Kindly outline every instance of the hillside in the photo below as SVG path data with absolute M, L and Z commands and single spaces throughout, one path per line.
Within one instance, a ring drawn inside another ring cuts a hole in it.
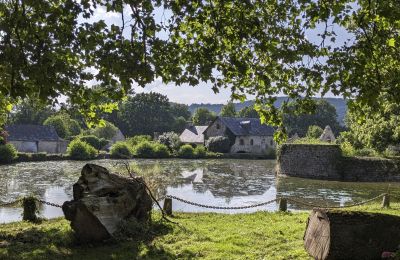
M 341 98 L 323 98 L 326 100 L 336 108 L 336 111 L 338 116 L 338 120 L 342 125 L 344 122 L 344 118 L 346 114 L 347 109 L 347 105 L 345 100 Z M 189 106 L 189 111 L 193 114 L 196 109 L 200 107 L 204 107 L 216 113 L 217 114 L 219 114 L 223 105 L 224 104 L 212 104 L 206 103 L 208 104 L 200 103 L 201 104 L 194 103 Z M 246 101 L 242 103 L 235 103 L 236 110 L 238 111 L 245 107 L 249 106 L 254 104 L 254 101 Z M 281 105 L 283 101 L 287 100 L 287 97 L 278 97 L 276 102 L 275 103 L 276 107 Z M 317 98 L 315 99 L 319 99 L 321 98 Z

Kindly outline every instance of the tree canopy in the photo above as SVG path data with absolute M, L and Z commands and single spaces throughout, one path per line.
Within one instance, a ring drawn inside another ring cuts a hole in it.
M 236 117 L 237 115 L 234 103 L 233 102 L 229 102 L 221 108 L 220 116 L 225 117 Z
M 34 97 L 48 103 L 57 102 L 57 97 L 64 95 L 91 119 L 95 118 L 98 111 L 110 111 L 117 106 L 112 103 L 126 96 L 134 85 L 144 86 L 159 76 L 164 82 L 187 83 L 194 86 L 201 82 L 209 82 L 216 93 L 222 88 L 230 88 L 233 99 L 244 100 L 247 94 L 256 95 L 256 109 L 260 114 L 263 121 L 283 127 L 283 115 L 291 110 L 285 104 L 279 109 L 272 106 L 276 95 L 284 94 L 296 102 L 295 111 L 311 111 L 315 108 L 312 96 L 329 92 L 349 99 L 351 111 L 366 106 L 383 109 L 382 105 L 376 106 L 382 93 L 387 93 L 385 102 L 396 103 L 400 97 L 400 20 L 400 6 L 397 0 L 357 0 L 319 1 L 311 0 L 265 1 L 233 0 L 175 1 L 151 0 L 134 1 L 122 0 L 107 1 L 97 0 L 59 0 L 53 1 L 41 0 L 30 1 L 8 0 L 0 2 L 0 106 L 4 112 L 10 108 L 3 100 L 15 103 L 18 98 Z M 100 8 L 119 16 L 121 21 L 111 25 L 94 18 L 95 11 Z M 162 20 L 155 16 L 160 11 L 168 14 Z M 338 31 L 348 39 L 339 40 Z M 366 115 L 358 114 L 362 120 Z
M 192 119 L 193 124 L 198 125 L 207 125 L 216 118 L 216 114 L 212 112 L 206 108 L 202 107 L 199 107 L 194 113 Z

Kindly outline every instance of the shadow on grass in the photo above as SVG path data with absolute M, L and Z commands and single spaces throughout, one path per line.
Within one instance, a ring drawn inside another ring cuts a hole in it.
M 6 241 L 7 246 L 0 247 L 0 259 L 94 259 L 98 260 L 103 259 L 175 259 L 178 257 L 162 247 L 154 245 L 153 240 L 172 232 L 173 226 L 170 224 L 156 222 L 134 233 L 129 230 L 116 238 L 99 244 L 78 244 L 71 229 L 68 222 L 64 220 L 46 221 L 37 225 L 25 223 L 0 228 L 0 242 Z M 196 255 L 189 251 L 181 251 L 179 258 L 192 258 Z

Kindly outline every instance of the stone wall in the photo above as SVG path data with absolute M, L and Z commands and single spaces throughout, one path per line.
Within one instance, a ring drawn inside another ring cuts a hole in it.
M 277 174 L 281 175 L 306 178 L 346 181 L 400 181 L 400 161 L 380 158 L 343 157 L 339 146 L 333 145 L 283 144 L 277 154 L 277 163 L 276 170 Z
M 266 153 L 269 149 L 275 149 L 275 143 L 272 136 L 237 136 L 234 143 L 231 148 L 231 153 L 247 153 L 262 154 Z

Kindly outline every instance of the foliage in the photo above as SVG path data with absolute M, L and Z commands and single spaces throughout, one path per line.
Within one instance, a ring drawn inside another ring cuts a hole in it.
M 99 138 L 104 138 L 102 139 L 110 140 L 117 134 L 118 128 L 113 124 L 111 122 L 105 121 L 103 125 L 100 125 L 96 126 L 92 131 L 91 129 L 91 133 Z
M 0 128 L 0 145 L 3 145 L 7 143 L 7 140 L 8 134 L 5 130 L 1 130 Z
M 1 145 L 0 146 L 0 164 L 4 164 L 13 162 L 17 157 L 17 152 L 15 148 L 12 144 L 3 144 Z
M 197 158 L 205 158 L 207 156 L 207 152 L 205 147 L 201 145 L 199 145 L 194 148 L 194 157 Z
M 181 117 L 176 117 L 172 128 L 174 132 L 178 133 L 182 133 L 185 129 L 187 125 L 187 120 L 185 118 Z
M 340 146 L 342 153 L 343 156 L 349 156 L 347 157 L 355 156 L 356 154 L 356 150 L 352 145 L 350 142 L 346 141 L 341 141 L 340 144 Z
M 84 142 L 90 145 L 96 149 L 97 150 L 101 150 L 104 146 L 108 144 L 108 142 L 106 139 L 102 138 L 98 138 L 97 136 L 93 135 L 85 135 L 83 136 L 79 136 L 78 138 L 79 140 Z
M 313 113 L 301 113 L 296 115 L 292 113 L 297 109 L 295 103 L 290 103 L 288 108 L 291 112 L 284 115 L 284 122 L 286 127 L 289 132 L 289 136 L 290 136 L 296 133 L 301 137 L 305 137 L 310 126 L 318 126 L 323 129 L 328 125 L 330 126 L 333 132 L 337 135 L 342 128 L 339 124 L 337 120 L 336 108 L 325 100 L 318 100 L 316 103 L 315 109 Z
M 134 153 L 136 157 L 143 158 L 155 158 L 156 156 L 155 148 L 153 142 L 145 141 L 143 141 L 135 146 L 134 149 Z
M 76 120 L 72 119 L 71 119 L 69 115 L 64 113 L 60 113 L 60 114 L 53 115 L 47 118 L 43 123 L 43 125 L 46 125 L 53 126 L 60 138 L 69 138 L 80 134 L 81 130 L 81 128 L 79 124 Z
M 210 137 L 207 141 L 206 146 L 208 151 L 213 152 L 226 153 L 230 151 L 230 142 L 228 138 L 223 136 L 217 136 L 215 137 Z
M 356 149 L 368 148 L 373 149 L 381 153 L 386 150 L 389 146 L 397 146 L 400 142 L 400 104 L 391 104 L 386 102 L 386 94 L 379 98 L 379 103 L 372 107 L 366 105 L 360 108 L 355 112 L 350 111 L 347 115 L 346 119 L 346 123 L 349 129 L 348 131 L 342 134 L 342 138 L 352 144 Z M 362 120 L 359 118 L 363 115 L 369 115 Z
M 222 107 L 220 114 L 221 117 L 236 117 L 237 113 L 236 112 L 235 106 L 233 102 L 228 102 L 227 104 Z
M 320 127 L 315 125 L 311 125 L 310 127 L 309 125 L 306 136 L 308 138 L 312 138 L 316 139 L 320 138 L 320 137 L 322 134 L 324 130 Z
M 168 147 L 166 145 L 158 143 L 153 143 L 154 150 L 154 154 L 156 158 L 167 158 L 171 156 L 170 151 Z
M 138 145 L 140 143 L 146 141 L 150 141 L 148 142 L 152 141 L 152 137 L 149 135 L 137 135 L 132 137 L 131 137 L 126 140 L 126 141 L 129 145 L 133 147 L 134 146 Z
M 311 144 L 328 145 L 334 145 L 331 143 L 323 141 L 318 138 L 311 138 L 305 137 L 303 138 L 299 138 L 293 141 L 294 144 Z
M 110 153 L 111 157 L 114 158 L 128 159 L 132 157 L 132 153 L 130 147 L 124 142 L 117 142 L 111 146 Z
M 194 149 L 191 145 L 187 144 L 180 146 L 178 153 L 178 156 L 184 158 L 193 158 L 194 156 Z
M 188 105 L 171 102 L 170 101 L 170 106 L 169 110 L 175 119 L 176 118 L 183 117 L 185 121 L 189 120 L 191 117 L 191 113 L 190 113 Z
M 207 125 L 216 118 L 216 114 L 210 111 L 206 108 L 200 107 L 194 113 L 192 119 L 194 125 Z
M 45 120 L 56 113 L 55 109 L 50 106 L 44 106 L 40 104 L 37 100 L 32 100 L 26 99 L 15 105 L 9 116 L 8 120 L 10 124 L 25 124 L 42 125 Z
M 249 106 L 245 107 L 238 112 L 239 117 L 244 118 L 259 118 L 259 114 L 257 112 L 254 108 L 253 106 Z
M 97 154 L 97 150 L 92 146 L 78 139 L 75 139 L 69 143 L 67 150 L 67 154 L 69 155 L 71 159 L 78 160 L 90 160 L 95 158 Z
M 166 132 L 159 136 L 158 141 L 160 143 L 166 145 L 171 152 L 174 151 L 178 150 L 181 145 L 180 139 L 178 135 L 176 133 L 172 132 Z
M 254 95 L 256 99 L 255 109 L 259 112 L 262 121 L 279 127 L 275 138 L 285 138 L 284 115 L 288 113 L 312 112 L 315 108 L 313 96 L 331 93 L 342 96 L 351 101 L 350 110 L 355 111 L 364 104 L 375 108 L 375 103 L 382 92 L 388 93 L 387 103 L 394 104 L 399 100 L 400 40 L 398 17 L 400 10 L 397 0 L 378 1 L 344 0 L 330 2 L 309 0 L 271 1 L 174 1 L 146 0 L 139 3 L 125 0 L 117 1 L 38 1 L 1 1 L 0 42 L 0 100 L 15 100 L 27 97 L 37 97 L 44 103 L 57 103 L 57 97 L 66 96 L 90 119 L 95 120 L 97 111 L 111 112 L 116 106 L 115 102 L 128 95 L 133 85 L 144 86 L 159 77 L 165 83 L 197 85 L 201 82 L 211 82 L 214 93 L 224 88 L 230 88 L 232 99 L 243 101 L 247 95 Z M 120 21 L 107 25 L 104 20 L 95 18 L 96 10 L 105 10 L 104 16 L 120 14 Z M 296 104 L 291 109 L 285 102 L 280 110 L 273 106 L 277 96 L 284 93 Z M 3 125 L 5 110 L 9 105 L 0 104 L 0 125 Z M 155 11 L 168 14 L 168 20 L 155 18 Z M 337 32 L 348 36 L 349 40 L 337 40 Z M 95 81 L 96 85 L 92 86 L 89 81 Z M 159 132 L 170 131 L 161 128 Z

